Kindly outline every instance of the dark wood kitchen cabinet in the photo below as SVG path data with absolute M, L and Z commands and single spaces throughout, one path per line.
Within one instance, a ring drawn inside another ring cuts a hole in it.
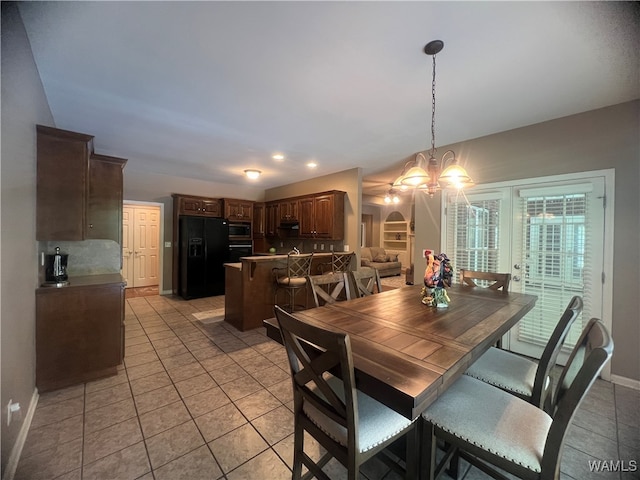
M 252 234 L 254 239 L 263 238 L 266 236 L 266 225 L 265 210 L 266 206 L 265 203 L 259 202 L 253 203 L 253 211 Z
M 93 154 L 90 158 L 89 173 L 89 188 L 87 199 L 86 230 L 85 239 L 111 239 L 122 245 L 122 215 L 123 193 L 123 170 L 126 160 L 109 156 Z
M 122 225 L 123 168 L 127 161 L 124 159 L 95 154 L 93 150 L 93 136 L 37 125 L 37 194 L 36 239 L 43 241 L 59 240 L 74 241 L 89 239 L 109 239 L 121 243 Z
M 61 388 L 115 374 L 124 357 L 124 283 L 120 274 L 107 274 L 78 277 L 71 277 L 69 286 L 58 288 L 41 287 L 36 290 L 36 386 L 40 392 Z
M 278 211 L 280 218 L 280 223 L 288 223 L 297 221 L 299 218 L 299 201 L 296 197 L 295 199 L 286 199 L 278 201 Z
M 300 208 L 299 223 L 299 236 L 302 238 L 320 238 L 325 239 L 340 240 L 344 238 L 344 198 L 345 192 L 333 191 L 302 198 L 299 201 Z
M 223 201 L 224 205 L 224 217 L 231 222 L 235 221 L 238 222 L 252 222 L 253 216 L 253 202 L 245 200 L 229 199 L 225 198 Z
M 214 217 L 222 217 L 222 208 L 221 201 L 218 199 L 202 197 L 186 196 L 177 194 L 173 194 L 174 202 L 174 211 L 181 215 L 188 215 Z
M 279 224 L 280 219 L 279 214 L 279 205 L 276 203 L 267 203 L 265 206 L 265 235 L 268 237 L 275 237 L 278 233 L 277 231 Z

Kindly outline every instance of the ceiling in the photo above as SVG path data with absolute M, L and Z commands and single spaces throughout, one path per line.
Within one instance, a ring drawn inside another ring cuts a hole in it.
M 270 188 L 359 166 L 373 181 L 366 184 L 374 193 L 377 180 L 391 181 L 409 156 L 430 146 L 432 60 L 421 51 L 428 41 L 441 38 L 446 46 L 437 56 L 436 147 L 639 98 L 639 8 L 635 2 L 260 2 L 23 2 L 19 6 L 56 127 L 94 135 L 96 152 L 129 158 L 127 169 L 232 184 L 247 184 L 242 170 L 255 167 L 263 172 L 255 186 Z M 271 158 L 276 151 L 286 155 L 281 162 Z M 314 170 L 305 166 L 310 160 L 318 164 Z

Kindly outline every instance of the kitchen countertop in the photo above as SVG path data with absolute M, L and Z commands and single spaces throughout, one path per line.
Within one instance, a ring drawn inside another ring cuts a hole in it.
M 262 254 L 252 256 L 242 257 L 242 260 L 253 262 L 266 262 L 275 260 L 286 260 L 288 256 L 287 254 Z M 342 252 L 313 252 L 314 258 L 330 258 L 333 253 L 344 253 Z M 306 252 L 300 252 L 304 254 Z
M 38 290 L 47 291 L 54 291 L 65 288 L 69 288 L 86 286 L 110 284 L 125 283 L 124 279 L 120 273 L 111 273 L 107 274 L 86 275 L 78 276 L 69 276 L 68 279 L 69 284 L 61 287 L 46 287 L 42 286 L 38 287 Z

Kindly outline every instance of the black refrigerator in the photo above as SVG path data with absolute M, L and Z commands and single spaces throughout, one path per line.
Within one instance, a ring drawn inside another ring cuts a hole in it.
M 218 295 L 223 295 L 225 291 L 225 273 L 223 264 L 228 261 L 229 250 L 228 231 L 228 223 L 225 219 L 188 216 L 179 216 L 180 259 L 179 292 L 184 299 L 188 299 Z

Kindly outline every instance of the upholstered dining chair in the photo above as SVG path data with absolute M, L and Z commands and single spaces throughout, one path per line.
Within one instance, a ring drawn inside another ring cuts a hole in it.
M 330 331 L 304 322 L 276 306 L 275 313 L 282 335 L 289 362 L 293 387 L 294 407 L 294 437 L 293 480 L 300 479 L 303 465 L 309 469 L 304 478 L 316 477 L 321 480 L 330 480 L 322 468 L 333 457 L 346 467 L 349 480 L 358 478 L 360 466 L 371 457 L 380 453 L 393 442 L 405 436 L 407 453 L 405 473 L 407 480 L 417 478 L 418 471 L 416 453 L 418 437 L 416 422 L 406 418 L 374 399 L 356 389 L 350 338 L 348 334 Z M 305 432 L 311 435 L 327 452 L 316 464 L 304 450 L 304 440 Z M 393 469 L 400 468 L 396 462 L 388 462 Z M 387 459 L 384 454 L 379 456 L 381 460 Z
M 494 478 L 503 479 L 508 478 L 491 467 L 497 467 L 519 478 L 527 480 L 557 480 L 560 475 L 560 465 L 566 434 L 577 409 L 604 366 L 609 360 L 613 352 L 613 342 L 606 328 L 599 319 L 591 319 L 583 331 L 560 376 L 554 395 L 554 411 L 552 415 L 517 397 L 474 378 L 464 375 L 459 379 L 423 412 L 422 478 L 434 479 L 443 471 L 454 452 Z M 443 440 L 448 449 L 445 455 L 436 467 L 436 438 Z
M 552 383 L 550 375 L 562 347 L 572 326 L 583 310 L 583 302 L 581 297 L 575 295 L 570 301 L 563 313 L 542 353 L 540 360 L 536 362 L 516 354 L 493 347 L 489 348 L 483 355 L 468 368 L 465 374 L 509 392 L 540 408 L 549 410 L 550 392 Z
M 288 303 L 282 306 L 287 308 L 291 311 L 295 311 L 296 307 L 296 296 L 299 291 L 304 290 L 305 305 L 299 305 L 306 309 L 307 291 L 307 277 L 310 273 L 313 257 L 313 253 L 307 254 L 291 253 L 287 255 L 287 262 L 285 267 L 277 267 L 272 269 L 275 283 L 274 305 L 278 304 L 278 292 L 284 289 L 287 293 Z
M 382 291 L 382 286 L 380 276 L 378 270 L 372 267 L 362 267 L 359 269 L 354 271 L 348 272 L 351 279 L 353 294 L 352 292 L 354 298 L 358 298 L 371 295 Z
M 499 273 L 476 271 L 466 270 L 462 269 L 460 272 L 460 284 L 476 287 L 478 286 L 475 280 L 479 280 L 488 283 L 487 288 L 495 290 L 500 290 L 504 293 L 508 292 L 510 282 L 511 278 L 511 274 L 507 273 Z
M 310 284 L 316 308 L 327 304 L 332 304 L 338 301 L 351 299 L 351 294 L 347 274 L 344 272 L 337 272 L 333 273 L 327 273 L 320 275 L 312 275 L 307 277 L 307 283 Z

